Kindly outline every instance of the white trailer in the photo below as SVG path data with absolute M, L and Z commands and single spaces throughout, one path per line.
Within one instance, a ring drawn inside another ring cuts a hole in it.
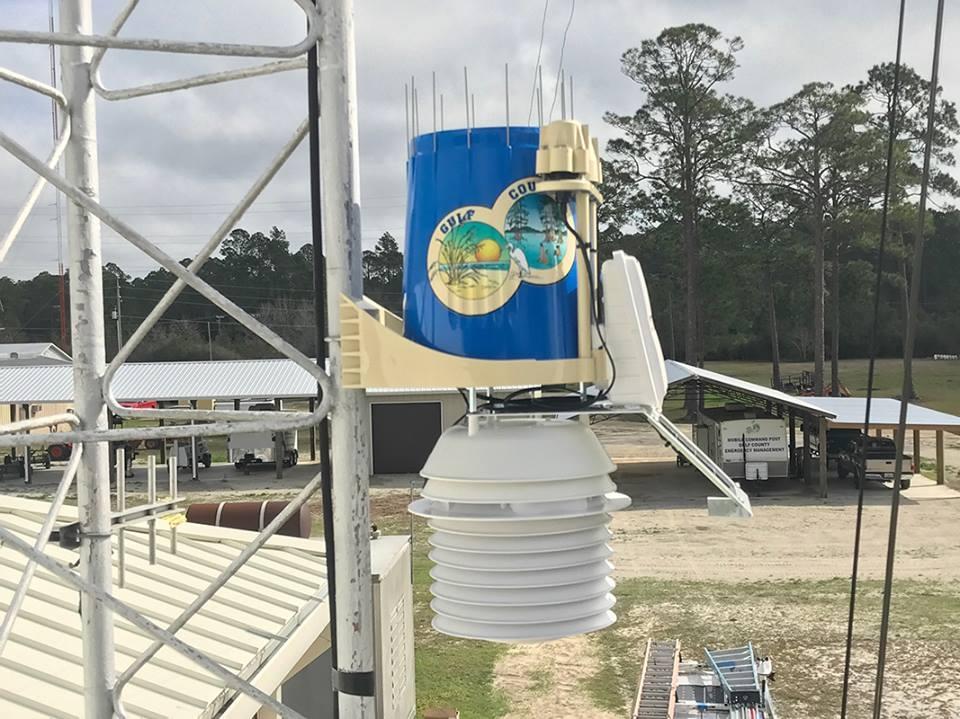
M 248 469 L 253 465 L 275 464 L 276 458 L 276 446 L 277 432 L 267 430 L 256 432 L 234 432 L 227 437 L 229 459 L 237 469 Z M 289 467 L 298 464 L 298 434 L 295 430 L 279 432 L 280 448 L 283 465 Z M 265 411 L 273 411 L 276 407 L 271 403 L 257 403 L 246 406 L 244 410 Z
M 694 442 L 706 453 L 732 478 L 753 481 L 762 481 L 774 477 L 789 477 L 789 446 L 786 420 L 758 409 L 730 403 L 723 407 L 701 409 L 693 429 Z

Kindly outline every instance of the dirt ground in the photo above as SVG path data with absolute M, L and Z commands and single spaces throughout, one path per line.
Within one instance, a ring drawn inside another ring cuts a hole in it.
M 597 677 L 620 675 L 610 692 L 632 693 L 644 644 L 648 636 L 678 636 L 689 627 L 684 646 L 699 653 L 702 632 L 731 643 L 755 639 L 771 647 L 786 675 L 777 691 L 790 697 L 781 711 L 782 719 L 826 719 L 835 715 L 821 709 L 835 704 L 830 696 L 818 703 L 792 691 L 797 681 L 835 683 L 842 660 L 845 621 L 843 580 L 849 576 L 857 493 L 850 482 L 832 480 L 828 500 L 794 481 L 773 480 L 753 499 L 754 517 L 746 521 L 707 517 L 706 497 L 719 493 L 691 468 L 676 468 L 673 451 L 645 424 L 616 419 L 598 423 L 593 427 L 620 468 L 613 479 L 634 500 L 631 508 L 613 516 L 615 578 L 619 583 L 618 623 L 606 632 L 549 643 L 510 647 L 494 667 L 494 686 L 509 700 L 509 719 L 538 716 L 547 708 L 552 719 L 616 719 L 626 715 L 602 702 L 604 688 L 596 686 Z M 915 602 L 933 601 L 943 586 L 956 596 L 960 580 L 960 493 L 917 476 L 912 487 L 902 494 L 896 569 L 898 579 L 919 583 Z M 923 714 L 940 719 L 960 719 L 960 641 L 942 636 L 935 621 L 918 632 L 899 643 L 886 697 L 886 719 L 914 718 L 918 694 L 931 698 L 933 711 Z M 317 470 L 316 465 L 301 464 L 277 480 L 271 470 L 245 475 L 221 464 L 202 472 L 196 483 L 181 471 L 180 489 L 193 501 L 292 496 Z M 869 484 L 866 489 L 860 576 L 867 581 L 883 578 L 891 492 L 888 486 Z M 388 518 L 395 530 L 404 525 L 411 482 L 419 489 L 419 477 L 376 477 L 371 491 L 373 519 Z M 731 601 L 740 601 L 751 586 L 785 587 L 781 596 L 762 596 L 733 612 L 722 600 L 677 596 L 674 588 L 689 586 L 747 587 Z M 31 488 L 14 479 L 0 482 L 0 490 L 43 497 L 51 494 L 61 473 L 57 469 L 35 473 Z M 876 625 L 866 622 L 854 654 L 854 668 L 869 687 Z M 831 603 L 820 605 L 815 619 L 808 604 L 789 602 L 790 592 L 832 592 Z M 956 477 L 960 464 L 960 437 L 946 436 L 947 477 Z M 141 466 L 127 486 L 132 494 L 146 491 L 145 470 Z M 934 458 L 933 434 L 923 442 L 923 456 Z M 940 666 L 935 678 L 922 679 L 923 667 Z M 629 592 L 645 592 L 649 582 L 655 593 L 632 597 Z M 820 643 L 806 641 L 813 625 Z M 960 617 L 942 620 L 945 625 L 960 624 Z M 850 718 L 868 716 L 859 708 Z M 160 472 L 159 485 L 165 488 L 165 472 Z
M 618 581 L 642 578 L 683 582 L 781 582 L 826 580 L 849 577 L 857 494 L 850 482 L 831 481 L 830 498 L 823 500 L 796 482 L 772 481 L 759 496 L 753 497 L 754 517 L 746 521 L 707 517 L 706 496 L 719 493 L 692 468 L 676 469 L 673 453 L 648 426 L 617 419 L 594 426 L 619 469 L 614 478 L 620 490 L 634 499 L 631 509 L 613 515 L 614 560 Z M 548 644 L 512 647 L 496 666 L 497 685 L 511 698 L 511 719 L 534 716 L 538 707 L 551 707 L 550 716 L 559 719 L 623 717 L 622 713 L 597 708 L 584 691 L 584 678 L 601 669 L 596 642 L 590 638 L 578 637 Z M 917 476 L 913 487 L 902 494 L 896 572 L 898 578 L 951 583 L 960 580 L 960 493 Z M 871 483 L 866 490 L 860 577 L 866 580 L 883 578 L 891 494 L 890 487 Z M 737 636 L 746 641 L 775 625 L 782 636 L 802 637 L 813 620 L 806 605 L 784 606 L 779 600 L 757 601 L 739 624 Z M 664 615 L 685 612 L 680 596 L 656 606 L 631 607 L 611 632 L 630 634 L 625 644 L 639 652 L 647 637 L 666 622 Z M 819 667 L 827 673 L 818 679 L 832 681 L 842 665 L 842 641 L 814 651 L 793 640 L 784 647 L 782 660 L 790 665 Z M 960 717 L 960 673 L 951 668 L 954 677 L 925 688 L 942 712 L 927 716 Z M 898 676 L 886 693 L 886 717 L 915 717 L 917 695 Z M 707 601 L 697 604 L 697 621 L 709 624 L 730 622 L 729 607 Z M 842 638 L 846 616 L 842 611 L 816 620 L 818 631 Z M 784 719 L 831 716 L 798 700 L 782 713 Z M 874 649 L 858 648 L 854 655 L 854 668 L 869 673 Z M 947 465 L 960 466 L 960 441 L 947 440 Z M 928 645 L 903 647 L 905 662 L 911 651 L 931 659 Z M 802 657 L 804 650 L 817 656 Z M 816 668 L 809 679 L 817 681 Z

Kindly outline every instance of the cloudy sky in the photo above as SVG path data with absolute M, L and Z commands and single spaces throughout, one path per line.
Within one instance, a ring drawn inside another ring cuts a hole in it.
M 432 0 L 356 0 L 363 237 L 369 247 L 384 230 L 403 240 L 405 201 L 403 83 L 414 75 L 421 90 L 420 131 L 430 130 L 430 77 L 435 70 L 445 101 L 447 129 L 464 124 L 463 67 L 468 66 L 479 126 L 504 123 L 504 63 L 510 63 L 512 121 L 527 120 L 544 3 L 539 0 Z M 102 201 L 177 258 L 188 256 L 204 241 L 305 115 L 305 71 L 117 103 L 98 101 Z M 779 101 L 814 79 L 844 84 L 858 80 L 873 63 L 894 57 L 897 0 L 646 0 L 580 0 L 576 5 L 563 57 L 564 69 L 575 78 L 575 112 L 604 140 L 611 136 L 601 119 L 604 111 L 631 112 L 643 102 L 637 87 L 619 72 L 620 53 L 670 25 L 702 21 L 745 40 L 737 76 L 728 89 L 763 105 Z M 292 44 L 302 37 L 303 17 L 290 0 L 143 0 L 123 32 L 132 36 Z M 284 228 L 294 248 L 309 241 L 307 157 L 304 144 L 240 225 L 250 229 Z M 108 87 L 121 87 L 243 65 L 251 61 L 110 51 L 101 69 Z M 0 128 L 43 156 L 52 145 L 49 103 L 27 91 L 0 83 Z M 0 272 L 16 278 L 56 269 L 57 247 L 52 194 L 49 190 Z M 909 3 L 904 60 L 928 75 L 936 1 Z M 542 57 L 548 106 L 560 58 L 561 41 L 571 8 L 570 0 L 549 0 Z M 0 223 L 6 228 L 30 184 L 30 174 L 6 154 L 0 156 Z M 46 47 L 0 45 L 0 65 L 45 80 L 50 74 Z M 0 0 L 0 14 L 6 27 L 41 30 L 47 26 L 47 0 Z M 151 261 L 108 230 L 104 232 L 105 257 L 137 276 L 155 268 Z M 947 98 L 960 99 L 960 45 L 946 41 L 943 50 L 941 78 Z M 95 28 L 104 32 L 120 5 L 116 0 L 95 1 Z M 958 37 L 960 14 L 948 10 L 943 37 Z

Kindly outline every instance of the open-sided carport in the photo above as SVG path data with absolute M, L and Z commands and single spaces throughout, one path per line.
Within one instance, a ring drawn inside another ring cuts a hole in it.
M 910 403 L 908 407 L 905 429 L 913 434 L 913 457 L 918 473 L 920 469 L 921 453 L 921 431 L 936 432 L 936 482 L 941 485 L 945 483 L 944 432 L 960 435 L 960 417 Z M 866 399 L 857 397 L 808 397 L 804 400 L 833 415 L 827 421 L 830 428 L 863 429 L 866 406 Z M 885 431 L 894 432 L 898 429 L 901 401 L 893 398 L 872 398 L 869 430 L 879 436 Z M 906 449 L 906 437 L 903 445 Z
M 811 401 L 814 398 L 793 396 L 771 388 L 672 360 L 668 360 L 666 364 L 668 380 L 671 389 L 685 388 L 689 400 L 695 400 L 699 408 L 703 409 L 707 395 L 719 395 L 749 406 L 756 407 L 786 420 L 788 425 L 792 476 L 801 476 L 806 483 L 812 485 L 815 475 L 818 479 L 820 496 L 826 497 L 828 492 L 826 452 L 820 452 L 816 462 L 811 455 L 810 435 L 814 433 L 818 436 L 817 446 L 825 447 L 828 422 L 835 417 L 832 411 Z M 797 446 L 796 429 L 798 420 L 804 433 L 803 460 L 800 467 L 793 466 L 792 460 Z

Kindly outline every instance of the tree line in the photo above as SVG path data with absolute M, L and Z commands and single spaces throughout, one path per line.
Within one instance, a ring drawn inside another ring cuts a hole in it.
M 313 277 L 313 247 L 309 243 L 293 251 L 283 231 L 275 226 L 266 232 L 234 229 L 224 241 L 217 256 L 210 258 L 197 275 L 311 357 L 316 352 Z M 134 352 L 132 361 L 158 361 L 228 359 L 276 356 L 276 352 L 192 289 L 186 287 Z M 45 272 L 24 281 L 0 277 L 0 342 L 48 341 L 60 343 L 59 326 L 58 277 Z M 103 266 L 104 308 L 108 357 L 116 353 L 121 335 L 125 341 L 174 283 L 174 275 L 161 268 L 140 277 L 131 277 L 113 262 Z M 363 252 L 366 295 L 397 312 L 401 305 L 402 256 L 396 241 L 389 233 L 384 233 L 373 250 Z M 119 324 L 115 314 L 119 298 Z
M 912 275 L 912 247 L 920 232 L 916 202 L 920 181 L 930 86 L 913 68 L 901 66 L 898 97 L 894 108 L 894 63 L 882 62 L 867 69 L 861 82 L 842 87 L 823 81 L 809 82 L 782 101 L 766 108 L 726 91 L 735 76 L 743 41 L 700 23 L 668 28 L 622 55 L 622 70 L 640 89 L 644 101 L 633 115 L 606 114 L 606 119 L 619 133 L 607 148 L 601 240 L 607 252 L 621 247 L 640 257 L 650 280 L 656 322 L 670 354 L 695 365 L 710 359 L 772 359 L 774 383 L 778 383 L 780 358 L 813 360 L 816 390 L 823 391 L 826 358 L 830 358 L 833 390 L 838 389 L 837 358 L 863 356 L 869 352 L 873 285 L 887 163 L 887 140 L 891 110 L 895 115 L 888 247 L 883 268 L 878 349 L 881 355 L 899 354 Z M 958 352 L 960 281 L 946 269 L 958 259 L 957 212 L 945 204 L 960 194 L 960 187 L 949 173 L 959 129 L 955 105 L 936 91 L 931 188 L 940 207 L 922 230 L 928 241 L 922 279 L 923 315 L 919 317 L 918 352 Z
M 704 24 L 690 24 L 666 29 L 622 54 L 622 72 L 638 86 L 639 109 L 629 115 L 605 114 L 616 135 L 606 146 L 600 226 L 601 255 L 623 248 L 640 259 L 648 280 L 656 323 L 667 355 L 699 365 L 706 359 L 772 360 L 773 383 L 778 383 L 780 360 L 813 361 L 818 388 L 826 383 L 828 359 L 832 384 L 838 384 L 836 360 L 868 355 L 890 112 L 896 115 L 887 251 L 882 274 L 877 350 L 882 357 L 900 354 L 910 285 L 912 248 L 918 234 L 917 206 L 930 84 L 912 68 L 901 65 L 898 105 L 893 106 L 894 64 L 882 61 L 867 69 L 861 81 L 841 88 L 828 81 L 810 82 L 769 108 L 728 92 L 744 43 Z M 198 274 L 307 353 L 315 351 L 311 244 L 292 250 L 281 228 L 264 232 L 235 229 Z M 917 341 L 918 354 L 960 353 L 960 213 L 949 204 L 960 192 L 951 172 L 959 128 L 955 106 L 937 87 L 931 182 L 934 211 L 928 214 Z M 133 356 L 136 361 L 270 356 L 271 350 L 190 289 L 184 291 Z M 44 273 L 23 282 L 0 277 L 3 340 L 58 340 L 57 276 Z M 163 269 L 134 279 L 110 263 L 103 268 L 108 325 L 118 289 L 125 336 L 149 313 L 175 278 Z M 395 239 L 387 232 L 363 257 L 366 294 L 399 314 L 402 306 L 402 255 Z M 108 352 L 117 342 L 108 334 Z

